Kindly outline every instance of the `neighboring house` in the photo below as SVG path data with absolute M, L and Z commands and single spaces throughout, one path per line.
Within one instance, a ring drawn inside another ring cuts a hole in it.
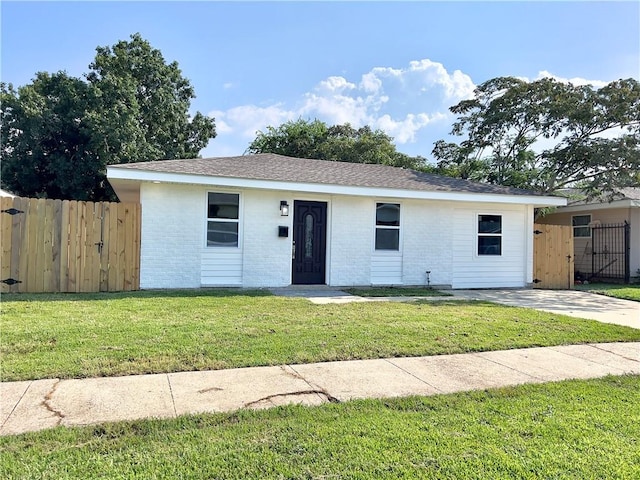
M 0 197 L 4 197 L 15 198 L 16 196 L 5 190 L 1 189 L 0 190 Z
M 555 212 L 537 220 L 541 223 L 573 226 L 575 272 L 579 280 L 604 279 L 615 279 L 624 280 L 627 275 L 631 277 L 637 276 L 640 268 L 640 187 L 619 189 L 608 195 L 589 201 L 579 200 L 569 201 L 567 206 L 558 208 Z M 625 233 L 627 238 L 625 243 Z
M 532 282 L 534 207 L 566 205 L 564 198 L 537 195 L 527 191 L 437 176 L 389 166 L 302 159 L 270 154 L 222 158 L 158 161 L 108 166 L 107 177 L 121 201 L 142 203 L 141 250 L 141 288 L 194 288 L 205 286 L 278 287 L 294 284 L 324 284 L 332 286 L 421 285 L 429 284 L 456 288 L 523 287 Z

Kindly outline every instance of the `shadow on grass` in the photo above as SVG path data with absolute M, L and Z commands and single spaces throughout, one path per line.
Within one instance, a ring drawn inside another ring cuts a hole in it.
M 428 297 L 443 297 L 452 296 L 451 293 L 446 292 L 428 287 L 355 287 L 343 289 L 343 291 L 353 295 L 364 297 L 417 297 L 421 296 Z
M 73 301 L 92 301 L 125 299 L 172 298 L 233 297 L 260 297 L 273 296 L 273 294 L 267 290 L 252 290 L 237 288 L 203 288 L 199 289 L 144 290 L 134 291 L 112 292 L 76 293 L 14 293 L 2 294 L 2 302 L 27 302 L 36 301 L 40 302 Z

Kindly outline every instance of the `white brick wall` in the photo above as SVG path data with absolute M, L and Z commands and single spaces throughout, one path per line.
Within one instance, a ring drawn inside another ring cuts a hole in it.
M 188 185 L 143 183 L 141 190 L 142 213 L 141 288 L 194 288 L 225 283 L 247 287 L 273 287 L 290 285 L 293 207 L 294 199 L 324 201 L 328 203 L 327 258 L 327 284 L 335 286 L 372 285 L 372 266 L 375 262 L 374 239 L 375 203 L 381 199 L 352 196 L 305 196 L 285 191 L 237 190 L 241 195 L 240 244 L 230 257 L 220 261 L 214 250 L 205 246 L 206 193 L 216 188 Z M 451 285 L 455 288 L 524 286 L 531 260 L 527 255 L 527 207 L 521 206 L 406 200 L 397 200 L 402 205 L 401 248 L 399 283 L 407 285 L 425 285 L 426 270 L 430 270 L 430 282 L 435 285 Z M 476 238 L 475 216 L 479 213 L 497 213 L 503 215 L 503 255 L 499 257 L 479 257 L 475 254 Z M 279 206 L 281 200 L 286 200 L 292 208 L 289 217 L 280 217 Z M 279 225 L 289 226 L 289 237 L 278 238 Z M 232 276 L 230 264 L 237 265 Z
M 451 249 L 452 235 L 452 215 L 453 209 L 451 204 L 440 202 L 429 202 L 407 201 L 402 204 L 404 209 L 403 254 L 404 258 L 403 267 L 403 284 L 408 285 L 426 285 L 426 270 L 430 271 L 430 284 L 435 285 L 452 285 L 452 253 Z
M 328 284 L 336 286 L 371 285 L 371 255 L 373 247 L 375 201 L 369 198 L 340 196 L 333 196 L 330 202 L 330 234 L 328 238 L 328 254 L 330 258 L 329 279 Z
M 290 192 L 250 190 L 245 190 L 244 194 L 243 243 L 243 283 L 245 287 L 277 287 L 291 285 L 291 263 L 293 204 L 293 198 Z M 281 200 L 286 200 L 290 206 L 290 215 L 285 217 L 280 215 L 279 206 Z M 285 238 L 278 237 L 278 226 L 289 226 L 289 236 Z
M 200 287 L 201 250 L 204 242 L 205 206 L 203 188 L 187 185 L 142 183 L 140 194 L 142 209 L 141 242 L 141 275 L 140 284 L 141 288 L 191 288 Z

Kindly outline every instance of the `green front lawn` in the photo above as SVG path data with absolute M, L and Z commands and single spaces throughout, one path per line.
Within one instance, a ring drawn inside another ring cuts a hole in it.
M 640 285 L 609 284 L 597 283 L 581 285 L 576 285 L 574 289 L 595 293 L 612 297 L 640 302 Z
M 240 411 L 235 413 L 189 416 L 167 421 L 151 420 L 76 428 L 62 428 L 0 439 L 3 479 L 72 479 L 121 478 L 158 479 L 431 479 L 631 479 L 640 478 L 640 376 L 623 376 L 592 380 L 529 385 L 459 394 L 399 399 L 357 401 L 313 407 L 290 406 L 261 411 Z
M 87 294 L 44 294 L 2 295 L 0 366 L 3 381 L 45 378 L 71 378 L 169 372 L 338 360 L 443 354 L 577 343 L 640 340 L 640 330 L 531 310 L 487 303 L 454 301 L 398 303 L 381 302 L 315 305 L 304 299 L 276 297 L 259 292 L 215 290 Z

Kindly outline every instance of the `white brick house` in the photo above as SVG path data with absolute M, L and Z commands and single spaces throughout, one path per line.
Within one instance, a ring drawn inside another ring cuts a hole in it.
M 109 166 L 107 176 L 121 201 L 142 203 L 141 264 L 141 288 L 195 288 L 206 286 L 277 287 L 295 284 L 324 284 L 334 286 L 398 285 L 425 285 L 428 273 L 430 284 L 455 288 L 524 287 L 532 282 L 534 207 L 565 205 L 564 198 L 543 196 L 516 189 L 476 183 L 386 166 L 301 159 L 269 154 L 236 157 L 148 162 Z

